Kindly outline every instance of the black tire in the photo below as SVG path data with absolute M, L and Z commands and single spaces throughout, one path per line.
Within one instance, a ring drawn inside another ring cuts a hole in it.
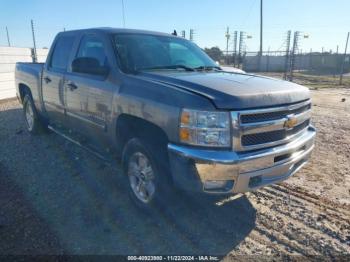
M 34 105 L 33 99 L 32 99 L 31 95 L 27 93 L 24 98 L 23 101 L 23 106 L 24 118 L 27 130 L 32 134 L 36 135 L 41 133 L 45 130 L 45 126 L 43 122 L 41 120 Z M 32 119 L 30 122 L 28 114 L 32 114 Z
M 128 187 L 129 195 L 131 199 L 136 205 L 138 207 L 147 212 L 153 212 L 157 210 L 166 208 L 168 205 L 169 197 L 173 191 L 173 187 L 170 178 L 170 171 L 168 162 L 167 158 L 164 154 L 160 148 L 145 141 L 137 138 L 131 138 L 124 147 L 122 159 L 123 168 L 128 180 Z M 148 159 L 151 167 L 153 171 L 153 175 L 154 179 L 153 182 L 155 187 L 153 195 L 147 203 L 141 200 L 138 197 L 133 188 L 130 178 L 130 167 L 133 157 L 139 153 L 143 154 Z

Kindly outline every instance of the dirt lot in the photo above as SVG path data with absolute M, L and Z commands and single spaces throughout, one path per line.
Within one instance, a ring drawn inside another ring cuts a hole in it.
M 288 254 L 297 259 L 302 255 L 312 258 L 316 255 L 333 257 L 350 253 L 350 89 L 320 89 L 313 91 L 313 122 L 318 130 L 315 150 L 309 164 L 301 171 L 286 182 L 244 195 L 221 199 L 215 203 L 206 199 L 179 194 L 175 199 L 169 199 L 169 209 L 151 217 L 141 213 L 131 204 L 126 194 L 125 185 L 119 166 L 109 166 L 88 153 L 54 134 L 32 137 L 24 129 L 20 105 L 15 101 L 0 102 L 0 254 L 187 254 L 210 254 L 234 256 L 243 260 L 249 255 L 256 260 L 273 255 L 282 259 Z
M 311 89 L 330 88 L 350 88 L 350 73 L 346 74 L 344 74 L 342 84 L 340 87 L 339 82 L 339 75 L 323 74 L 318 74 L 310 72 L 303 72 L 299 71 L 301 72 L 294 72 L 293 75 L 293 82 L 307 86 Z M 280 78 L 282 79 L 284 74 L 283 73 L 271 72 L 260 72 L 256 74 L 260 74 L 276 78 Z

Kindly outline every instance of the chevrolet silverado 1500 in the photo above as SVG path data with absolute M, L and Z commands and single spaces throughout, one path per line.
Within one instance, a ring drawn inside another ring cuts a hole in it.
M 102 28 L 61 32 L 56 36 L 45 63 L 16 63 L 16 83 L 18 100 L 23 104 L 25 120 L 28 131 L 34 134 L 48 128 L 96 153 L 119 157 L 130 186 L 130 195 L 137 204 L 145 208 L 150 208 L 158 202 L 170 187 L 174 186 L 187 191 L 211 193 L 231 194 L 250 191 L 288 178 L 300 169 L 307 161 L 314 146 L 315 130 L 310 123 L 311 102 L 308 88 L 289 82 L 240 72 L 228 72 L 221 68 L 195 44 L 183 38 L 167 34 L 138 30 Z

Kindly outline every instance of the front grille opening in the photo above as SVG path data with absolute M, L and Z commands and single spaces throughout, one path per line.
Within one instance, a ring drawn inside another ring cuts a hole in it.
M 285 160 L 289 158 L 294 154 L 296 154 L 300 152 L 302 152 L 306 150 L 306 145 L 303 146 L 297 150 L 295 152 L 282 155 L 274 157 L 274 161 L 275 163 L 278 162 Z
M 293 169 L 294 170 L 295 170 L 305 163 L 307 160 L 305 159 L 301 159 L 300 161 L 294 164 Z
M 311 104 L 308 104 L 301 107 L 291 110 L 278 111 L 263 113 L 250 114 L 246 115 L 241 115 L 240 119 L 242 124 L 243 123 L 255 123 L 259 122 L 275 120 L 283 118 L 290 114 L 299 114 L 308 110 L 311 109 Z
M 278 162 L 282 161 L 291 157 L 292 154 L 283 154 L 285 155 L 276 156 L 274 159 L 275 164 L 277 162 Z
M 281 140 L 285 139 L 290 136 L 296 134 L 306 128 L 309 124 L 310 120 L 307 120 L 291 129 L 287 130 L 279 130 L 260 133 L 253 134 L 243 135 L 241 139 L 241 142 L 243 146 L 249 146 L 263 144 Z

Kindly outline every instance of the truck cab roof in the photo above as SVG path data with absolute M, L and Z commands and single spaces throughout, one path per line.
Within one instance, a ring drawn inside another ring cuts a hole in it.
M 96 28 L 92 28 L 84 29 L 73 30 L 63 31 L 58 34 L 62 35 L 60 34 L 80 33 L 97 33 L 97 32 L 109 34 L 127 33 L 140 34 L 156 35 L 163 36 L 170 36 L 177 37 L 173 35 L 165 33 L 147 30 L 133 29 L 120 28 L 104 27 L 100 27 Z

